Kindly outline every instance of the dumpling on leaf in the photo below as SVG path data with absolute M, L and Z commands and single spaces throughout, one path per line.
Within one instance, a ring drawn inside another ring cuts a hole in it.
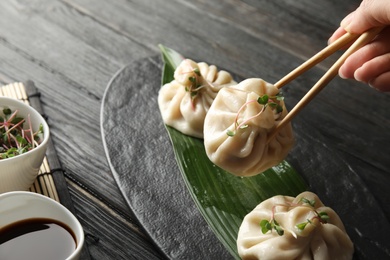
M 197 63 L 189 59 L 184 59 L 174 72 L 174 80 L 166 84 L 160 89 L 158 97 L 158 103 L 164 123 L 176 129 L 184 134 L 200 138 L 203 138 L 203 126 L 205 117 L 209 109 L 219 90 L 224 87 L 236 84 L 230 73 L 222 70 L 218 71 L 217 67 L 213 65 L 209 65 L 203 62 Z
M 345 230 L 344 225 L 335 211 L 323 204 L 316 194 L 309 192 L 303 192 L 296 197 L 282 196 L 276 196 L 262 202 L 251 212 L 245 216 L 238 233 L 237 244 L 238 253 L 243 260 L 248 259 L 268 259 L 289 260 L 293 259 L 297 260 L 304 259 L 325 260 L 329 259 L 336 260 L 352 260 L 354 249 L 353 244 Z
M 252 176 L 261 173 L 269 168 L 278 164 L 286 157 L 293 145 L 294 139 L 291 124 L 287 124 L 286 127 L 282 128 L 273 139 L 268 140 L 268 136 L 275 128 L 280 121 L 286 116 L 287 112 L 284 102 L 279 89 L 263 80 L 258 78 L 252 78 L 243 81 L 236 85 L 229 88 L 225 88 L 220 90 L 205 118 L 204 131 L 204 143 L 207 155 L 212 162 L 223 169 L 235 175 L 242 176 Z

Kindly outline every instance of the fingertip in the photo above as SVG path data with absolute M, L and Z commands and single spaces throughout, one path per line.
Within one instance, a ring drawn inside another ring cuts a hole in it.
M 346 33 L 346 32 L 343 28 L 339 27 L 332 35 L 328 40 L 328 45 L 332 43 Z
M 367 81 L 364 77 L 363 73 L 360 72 L 362 71 L 361 68 L 359 68 L 354 72 L 354 76 L 355 80 L 360 82 L 367 83 Z
M 380 91 L 379 89 L 374 86 L 370 81 L 368 84 L 368 85 L 370 88 Z
M 350 79 L 351 77 L 350 73 L 347 73 L 347 69 L 346 71 L 345 66 L 341 66 L 341 68 L 340 68 L 338 73 L 340 78 L 345 79 Z
M 339 77 L 343 79 L 347 79 L 347 78 L 343 72 L 339 70 Z
M 384 92 L 390 92 L 390 72 L 386 72 L 388 73 L 384 73 L 373 79 L 368 82 L 368 85 L 373 88 L 379 91 Z
M 350 30 L 350 25 L 351 23 L 355 12 L 353 12 L 351 13 L 344 18 L 340 23 L 340 27 L 344 29 L 344 30 L 349 32 Z
M 390 90 L 388 89 L 387 89 L 383 86 L 379 85 L 375 83 L 375 80 L 368 82 L 368 86 L 371 88 L 381 92 L 387 92 Z

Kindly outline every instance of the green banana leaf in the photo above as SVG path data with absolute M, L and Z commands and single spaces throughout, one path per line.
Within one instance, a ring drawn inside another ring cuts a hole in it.
M 171 127 L 166 126 L 182 176 L 192 197 L 204 218 L 218 238 L 227 249 L 236 259 L 240 259 L 237 252 L 236 241 L 239 228 L 244 217 L 258 205 L 262 201 L 276 195 L 284 195 L 295 196 L 309 188 L 302 178 L 285 160 L 276 166 L 271 168 L 260 174 L 252 177 L 237 177 L 223 170 L 212 163 L 207 157 L 202 139 L 191 137 L 183 134 Z M 159 45 L 164 63 L 164 68 L 162 78 L 162 85 L 172 81 L 173 79 L 173 73 L 184 57 L 173 50 L 162 45 Z

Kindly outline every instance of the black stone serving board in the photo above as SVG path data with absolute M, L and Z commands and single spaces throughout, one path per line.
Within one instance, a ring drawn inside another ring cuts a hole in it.
M 103 100 L 101 112 L 101 127 L 104 146 L 110 167 L 120 189 L 130 208 L 140 223 L 156 244 L 169 259 L 231 259 L 232 257 L 218 240 L 198 210 L 187 189 L 176 164 L 171 144 L 161 118 L 157 103 L 157 98 L 161 80 L 162 62 L 159 55 L 133 62 L 122 69 L 114 76 L 108 85 Z M 324 138 L 315 128 L 298 116 L 293 125 L 296 137 L 296 145 L 286 160 L 301 174 L 310 186 L 310 190 L 318 194 L 325 204 L 335 209 L 343 220 L 349 234 L 355 245 L 355 259 L 390 259 L 390 243 L 387 237 L 390 232 L 390 225 L 385 215 L 350 163 L 352 160 L 345 154 L 324 143 Z

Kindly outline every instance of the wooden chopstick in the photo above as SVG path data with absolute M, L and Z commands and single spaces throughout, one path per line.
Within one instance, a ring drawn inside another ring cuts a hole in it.
M 346 33 L 341 37 L 316 54 L 289 73 L 273 85 L 278 88 L 278 89 L 282 87 L 319 63 L 336 52 L 349 43 L 356 40 L 360 36 L 357 34 Z
M 282 120 L 268 136 L 267 142 L 273 139 L 279 131 L 282 128 L 291 121 L 293 117 L 297 115 L 322 89 L 338 74 L 338 71 L 341 66 L 350 55 L 374 39 L 379 32 L 384 28 L 382 27 L 378 28 L 374 28 L 360 35 L 357 39 L 344 53 L 308 92 Z M 299 71 L 295 72 L 293 76 L 289 76 L 288 79 L 283 80 L 283 82 L 287 82 L 298 76 L 304 72 L 300 73 Z M 349 39 L 353 35 L 349 36 L 343 37 Z M 310 67 L 314 66 L 310 61 Z M 306 68 L 301 68 L 302 70 L 306 71 Z M 342 48 L 345 44 L 339 47 Z M 345 39 L 344 39 L 347 43 L 349 42 Z M 312 60 L 317 60 L 317 58 Z

